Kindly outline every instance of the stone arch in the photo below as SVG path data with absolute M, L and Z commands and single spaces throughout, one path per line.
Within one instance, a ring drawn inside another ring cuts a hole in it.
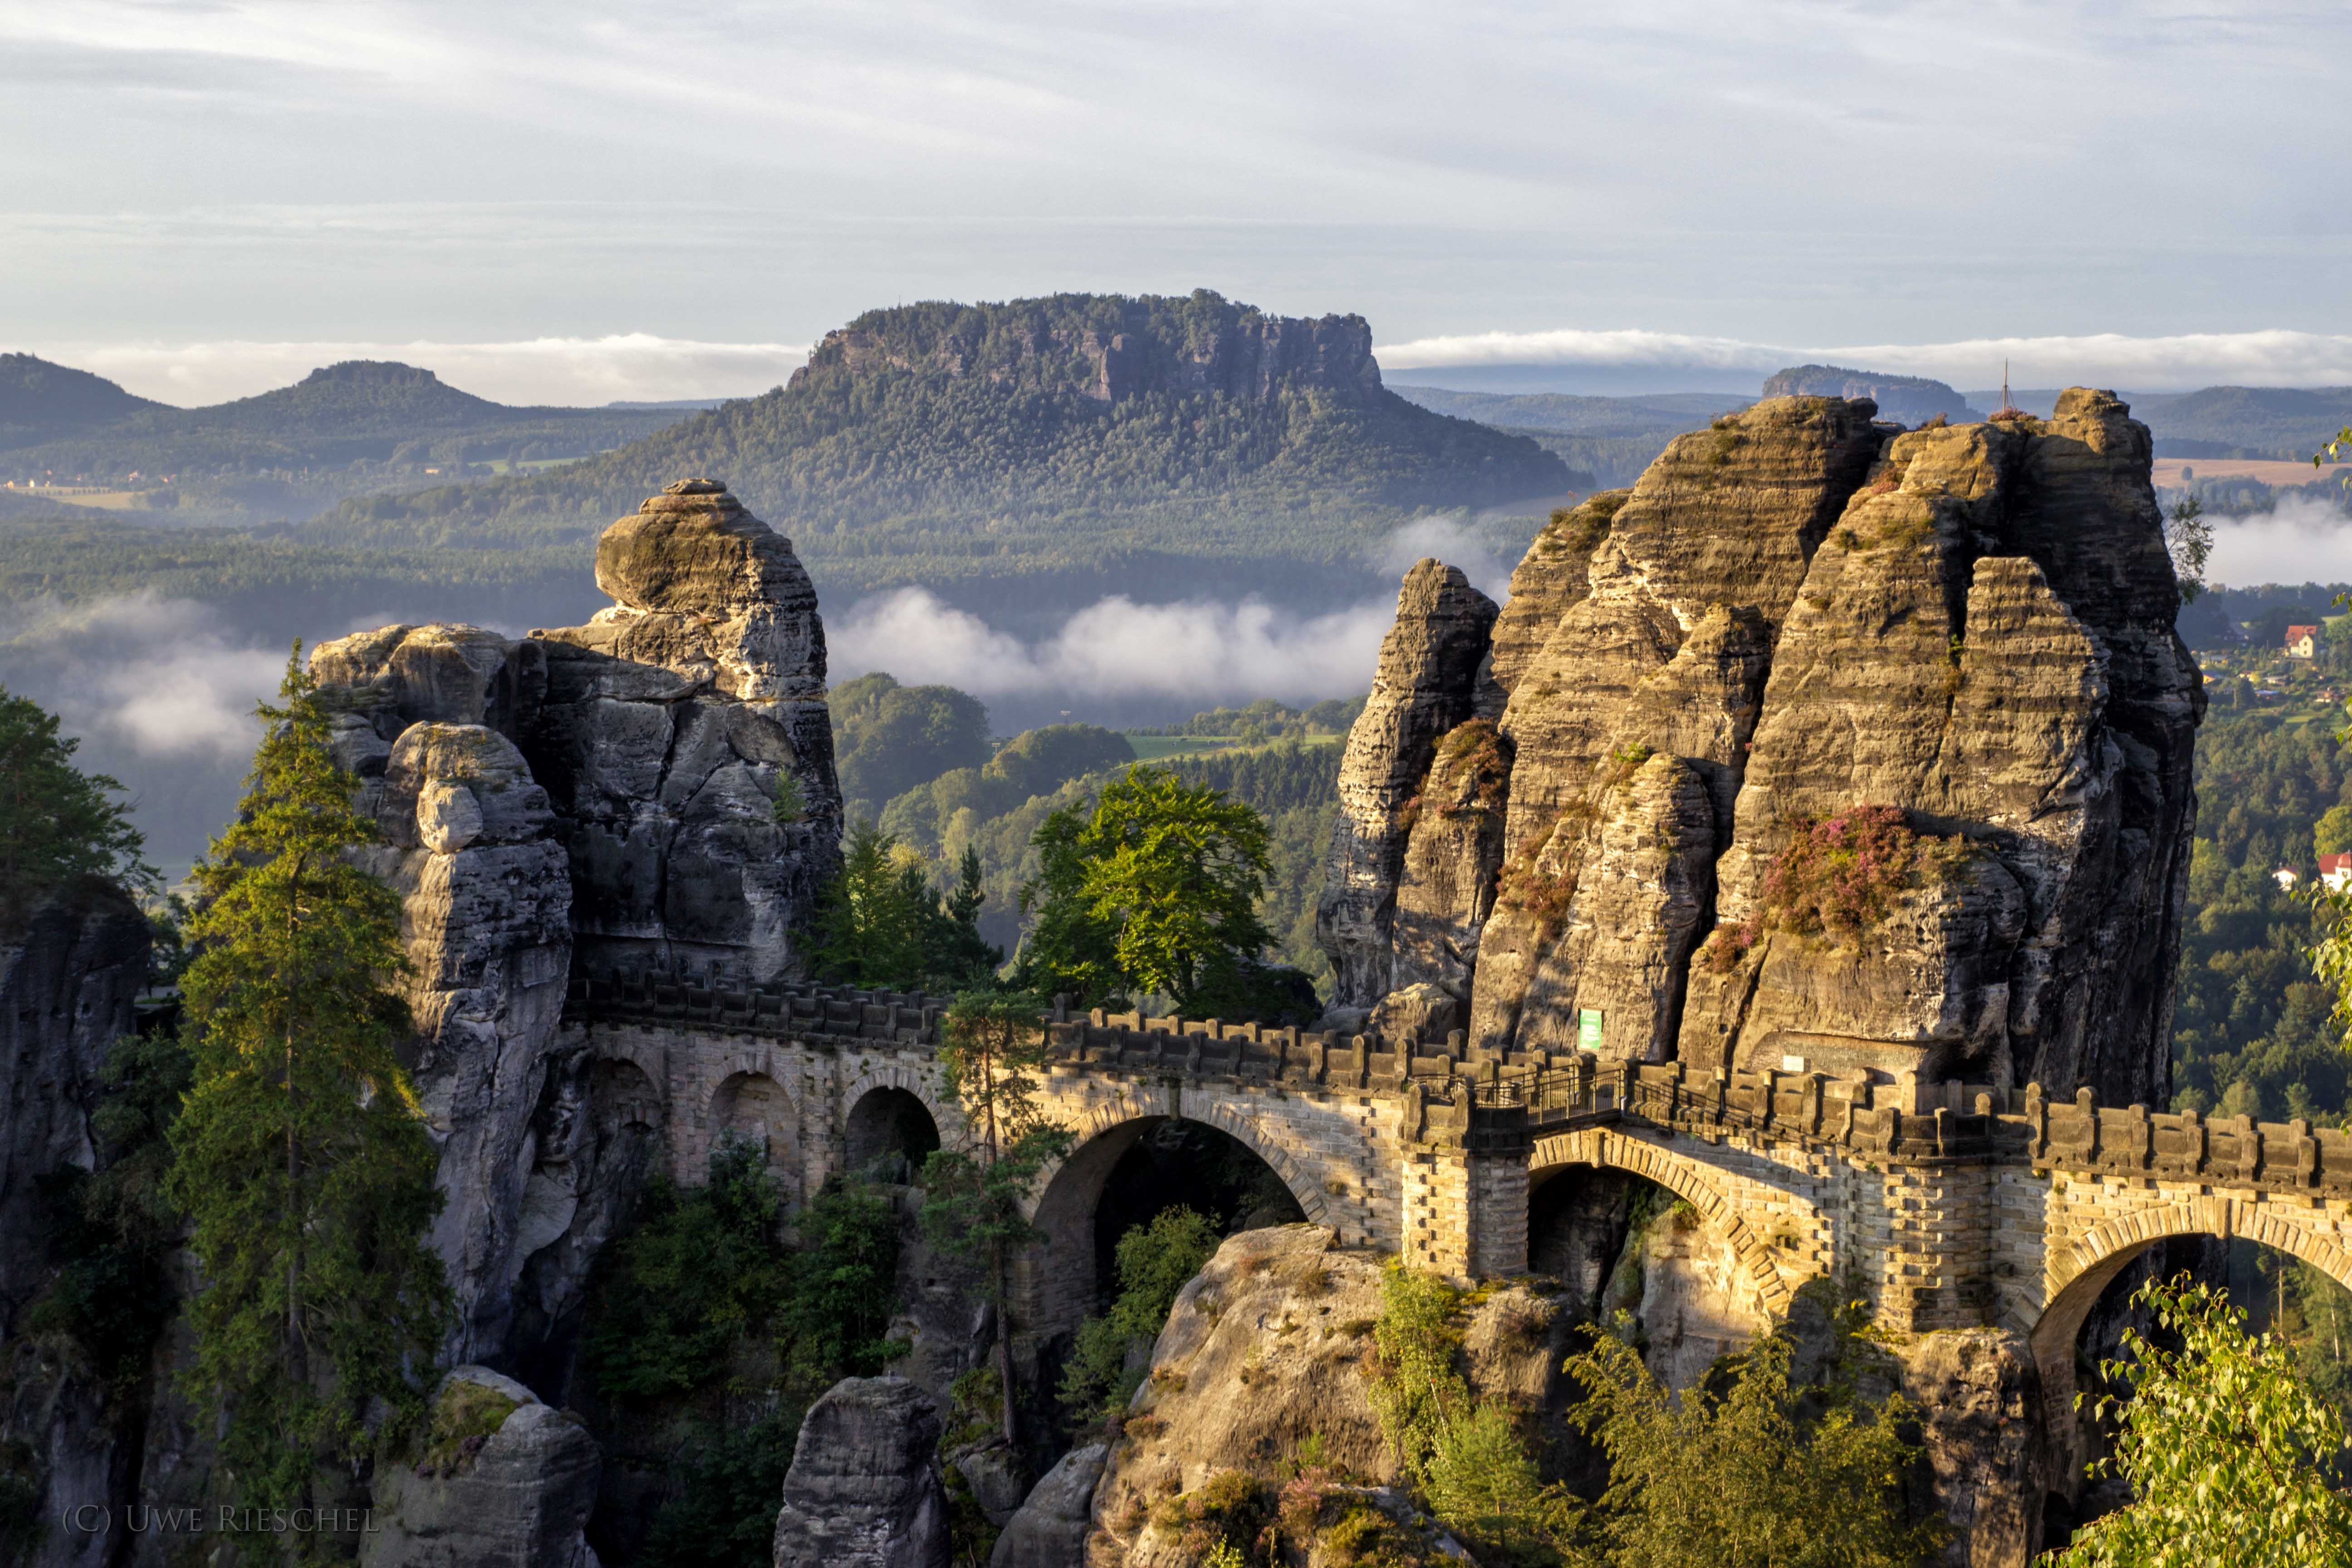
M 2041 1382 L 2047 1436 L 2060 1474 L 2069 1482 L 2060 1496 L 2070 1499 L 2079 1494 L 2084 1459 L 2074 1412 L 2076 1344 L 2084 1322 L 2105 1291 L 2126 1268 L 2157 1243 L 2171 1237 L 2197 1235 L 2248 1239 L 2289 1254 L 2352 1289 L 2352 1252 L 2312 1228 L 2281 1218 L 2279 1205 L 2216 1194 L 2158 1204 L 2094 1225 L 2069 1242 L 2053 1245 L 2045 1259 L 2042 1305 L 2030 1322 L 2012 1309 L 2011 1323 L 2026 1332 Z
M 845 1166 L 852 1173 L 867 1173 L 885 1161 L 895 1165 L 887 1179 L 911 1182 L 926 1155 L 942 1146 L 936 1118 L 920 1097 L 907 1088 L 877 1084 L 849 1102 L 845 1120 Z
M 651 1090 L 655 1103 L 667 1114 L 669 1066 L 666 1050 L 657 1044 L 618 1030 L 593 1027 L 588 1031 L 591 1054 L 597 1062 L 633 1067 Z
M 1067 1123 L 1076 1136 L 1069 1154 L 1040 1173 L 1029 1204 L 1031 1218 L 1046 1238 L 1024 1258 L 1018 1289 L 1024 1331 L 1042 1336 L 1075 1331 L 1094 1303 L 1096 1280 L 1093 1228 L 1097 1205 L 1114 1167 L 1145 1133 L 1163 1121 L 1192 1121 L 1234 1138 L 1276 1173 L 1311 1224 L 1330 1225 L 1328 1200 L 1320 1183 L 1302 1171 L 1298 1163 L 1229 1107 L 1214 1100 L 1195 1104 L 1172 1094 L 1142 1098 L 1124 1090 L 1117 1099 L 1092 1106 Z
M 765 1071 L 736 1070 L 727 1075 L 712 1096 L 709 1123 L 712 1150 L 730 1135 L 752 1141 L 761 1147 L 770 1168 L 782 1185 L 787 1201 L 798 1200 L 802 1176 L 796 1106 L 782 1083 Z
M 2062 1362 L 2071 1369 L 2075 1339 L 2097 1299 L 2122 1270 L 2155 1243 L 2171 1236 L 2208 1235 L 2222 1238 L 2242 1237 L 2294 1256 L 2352 1289 L 2352 1252 L 2310 1227 L 2281 1219 L 2279 1206 L 2221 1194 L 2159 1205 L 2094 1226 L 2066 1245 L 2054 1248 L 2045 1266 L 2045 1302 L 2029 1329 L 2035 1358 L 2047 1372 Z
M 1560 1166 L 1580 1165 L 1625 1171 L 1651 1181 L 1686 1200 L 1731 1247 L 1737 1265 L 1773 1319 L 1786 1319 L 1793 1296 L 1770 1252 L 1741 1218 L 1716 1173 L 1704 1163 L 1678 1157 L 1646 1142 L 1601 1129 L 1591 1129 L 1538 1139 L 1529 1163 L 1531 1178 Z
M 940 1092 L 936 1068 L 899 1060 L 884 1059 L 863 1062 L 857 1072 L 844 1084 L 840 1102 L 845 1121 L 848 1111 L 876 1089 L 897 1089 L 911 1095 L 919 1101 L 944 1140 L 950 1130 L 962 1126 L 959 1109 Z

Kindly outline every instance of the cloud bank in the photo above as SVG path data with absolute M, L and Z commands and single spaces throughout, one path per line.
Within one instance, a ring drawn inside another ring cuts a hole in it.
M 2273 512 L 2238 518 L 2215 518 L 2213 546 L 2206 566 L 2206 579 L 2216 585 L 2247 587 L 2267 584 L 2352 583 L 2352 517 L 2329 504 L 2300 496 L 2283 497 Z
M 1141 606 L 1123 595 L 1108 596 L 1076 613 L 1052 637 L 1028 644 L 944 603 L 924 589 L 908 587 L 860 601 L 827 627 L 831 670 L 836 679 L 884 669 L 906 684 L 947 683 L 986 699 L 1057 694 L 1093 700 L 1180 699 L 1203 708 L 1236 699 L 1319 700 L 1368 687 L 1393 606 L 1368 604 L 1321 616 L 1298 618 L 1255 598 L 1230 605 L 1203 602 Z
M 346 360 L 394 361 L 430 369 L 450 384 L 494 401 L 514 405 L 599 405 L 609 402 L 749 396 L 778 385 L 807 359 L 809 344 L 710 342 L 629 332 L 593 338 L 556 337 L 488 342 L 322 341 L 315 342 L 215 341 L 179 344 L 59 343 L 35 348 L 41 356 L 114 379 L 134 394 L 188 407 L 248 396 L 299 381 L 315 368 Z
M 1570 366 L 1589 369 L 1654 369 L 1664 374 L 1759 376 L 1798 363 L 1827 363 L 1881 372 L 1933 376 L 1964 390 L 1998 384 L 2006 360 L 2011 384 L 2020 388 L 2093 384 L 2149 392 L 2189 390 L 2212 384 L 2352 385 L 2352 336 L 2282 330 L 2141 337 L 2113 333 L 2064 336 L 1985 337 L 1940 342 L 1804 345 L 1636 330 L 1565 330 L 1427 337 L 1378 349 L 1385 371 L 1459 365 Z

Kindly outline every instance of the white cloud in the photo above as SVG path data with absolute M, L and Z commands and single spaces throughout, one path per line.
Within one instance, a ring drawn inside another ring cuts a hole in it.
M 11 684 L 28 688 L 58 712 L 69 732 L 106 738 L 144 758 L 226 761 L 250 756 L 260 734 L 252 714 L 257 701 L 275 692 L 285 668 L 286 651 L 257 647 L 231 628 L 214 606 L 143 593 L 75 605 L 38 603 L 16 608 L 0 629 L 0 663 Z
M 985 698 L 1057 692 L 1093 699 L 1180 698 L 1204 706 L 1237 698 L 1320 699 L 1363 689 L 1394 612 L 1391 604 L 1369 604 L 1318 616 L 1297 616 L 1253 598 L 1231 605 L 1202 602 L 1142 606 L 1121 595 L 1105 598 L 1076 613 L 1053 637 L 1030 644 L 993 628 L 975 616 L 946 605 L 928 591 L 910 587 L 860 601 L 827 628 L 831 667 L 836 679 L 880 668 L 907 683 L 948 683 Z
M 2327 503 L 2299 496 L 2282 498 L 2274 512 L 2235 518 L 2214 518 L 2214 540 L 2204 575 L 2213 584 L 2243 587 L 2270 584 L 2335 583 L 2352 582 L 2352 516 Z
M 1802 363 L 1827 363 L 1874 371 L 1933 376 L 1964 389 L 1997 385 L 2006 360 L 2014 387 L 2089 384 L 2151 392 L 2187 390 L 2219 384 L 2280 385 L 2352 384 L 2352 336 L 2280 330 L 2141 337 L 2115 333 L 2061 336 L 1987 337 L 1940 342 L 1808 346 L 1634 330 L 1564 331 L 1495 332 L 1420 339 L 1379 349 L 1382 367 L 1395 371 L 1441 365 L 1553 365 L 1593 369 L 1653 368 L 1668 372 L 1757 374 Z
M 137 395 L 188 406 L 227 401 L 292 384 L 320 366 L 353 359 L 398 361 L 435 371 L 444 382 L 476 395 L 507 404 L 593 405 L 612 402 L 753 395 L 780 384 L 807 359 L 809 344 L 709 342 L 629 332 L 593 338 L 547 337 L 502 342 L 220 341 L 186 343 L 58 343 L 35 348 L 42 356 L 111 378 Z
M 1460 518 L 1439 516 L 1419 520 L 1395 531 L 1381 545 L 1374 557 L 1381 568 L 1401 575 L 1423 558 L 1432 557 L 1460 568 L 1474 585 L 1500 603 L 1507 595 L 1510 574 L 1526 547 L 1523 521 L 1515 530 L 1514 542 L 1507 547 Z

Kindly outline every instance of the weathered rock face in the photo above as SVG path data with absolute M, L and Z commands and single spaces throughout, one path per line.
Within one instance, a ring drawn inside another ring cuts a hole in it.
M 111 885 L 92 882 L 42 902 L 0 933 L 0 1475 L 34 1494 L 26 1563 L 49 1568 L 103 1563 L 111 1548 L 106 1539 L 56 1527 L 77 1508 L 115 1509 L 127 1499 L 139 1449 L 138 1415 L 70 1356 L 50 1354 L 23 1333 L 26 1314 L 56 1275 L 47 1243 L 54 1227 L 45 1187 L 98 1166 L 104 1153 L 89 1120 L 100 1099 L 100 1071 L 115 1039 L 134 1028 L 133 1004 L 145 977 L 149 939 L 146 921 L 130 899 Z
M 988 1568 L 1076 1568 L 1084 1559 L 1085 1543 L 1091 1525 L 1092 1498 L 1108 1454 L 1108 1446 L 1097 1442 L 1072 1449 L 1034 1486 L 1004 1528 L 992 1553 Z
M 1369 702 L 1351 731 L 1338 782 L 1342 811 L 1328 857 L 1325 888 L 1316 914 L 1318 942 L 1334 957 L 1336 1006 L 1370 1006 L 1391 989 L 1397 891 L 1411 826 L 1403 809 L 1422 790 L 1441 738 L 1474 718 L 1496 606 L 1456 569 L 1423 559 L 1406 574 L 1400 595 L 1397 622 L 1385 640 Z
M 1950 1568 L 2024 1568 L 2041 1551 L 2043 1502 L 2052 1482 L 2039 1379 L 2030 1347 L 2020 1335 L 1997 1329 L 1931 1332 L 1901 1350 L 1903 1391 L 1919 1410 L 1922 1454 L 1938 1505 L 1954 1529 L 1941 1561 Z
M 595 1498 L 601 1458 L 595 1439 L 577 1418 L 544 1405 L 520 1383 L 478 1366 L 460 1366 L 446 1375 L 439 1398 L 446 1401 L 462 1384 L 511 1405 L 495 1427 L 438 1465 L 387 1465 L 379 1469 L 373 1495 L 376 1531 L 361 1536 L 362 1568 L 593 1568 L 597 1561 L 583 1532 Z
M 420 1042 L 411 1071 L 440 1151 L 439 1179 L 449 1200 L 435 1225 L 435 1244 L 449 1267 L 460 1316 L 451 1353 L 461 1361 L 501 1353 L 511 1318 L 513 1284 L 528 1250 L 518 1247 L 521 1197 L 532 1163 L 527 1146 L 545 1063 L 560 1018 L 569 970 L 571 885 L 548 801 L 513 742 L 487 726 L 426 721 L 405 727 L 390 747 L 382 777 L 369 791 L 383 843 L 367 853 L 373 868 L 403 897 L 404 936 L 411 962 L 409 998 Z
M 1342 1001 L 1369 1008 L 1390 985 L 1427 979 L 1469 995 L 1469 1043 L 1485 1050 L 1565 1050 L 1598 1013 L 1605 1055 L 1743 1068 L 1800 1056 L 1826 1070 L 1941 1074 L 2093 1089 L 2113 1102 L 2160 1101 L 2192 808 L 2189 769 L 2202 687 L 2171 626 L 2179 600 L 2148 479 L 2150 440 L 2113 395 L 2073 389 L 2050 420 L 1899 430 L 1875 422 L 1868 400 L 1775 398 L 1675 441 L 1631 491 L 1559 516 L 1537 539 L 1490 638 L 1488 676 L 1461 674 L 1467 628 L 1448 647 L 1451 684 L 1426 679 L 1433 619 L 1409 589 L 1373 700 L 1351 741 L 1318 933 L 1340 970 Z M 1886 916 L 1855 936 L 1782 929 L 1766 878 L 1797 837 L 1862 806 L 1895 806 L 1921 846 Z M 1460 781 L 1423 768 L 1430 716 L 1477 710 L 1486 679 L 1508 695 L 1496 727 L 1507 764 L 1499 866 L 1447 816 L 1420 842 L 1429 800 L 1459 810 Z M 1418 777 L 1429 781 L 1409 835 L 1396 820 Z
M 1172 1534 L 1151 1527 L 1154 1509 L 1171 1496 L 1196 1490 L 1219 1472 L 1239 1468 L 1271 1482 L 1286 1478 L 1286 1461 L 1311 1450 L 1330 1471 L 1393 1481 L 1397 1466 L 1370 1401 L 1370 1323 L 1380 1311 L 1381 1264 L 1368 1254 L 1336 1250 L 1327 1227 L 1290 1225 L 1232 1236 L 1180 1295 L 1152 1352 L 1151 1371 L 1097 1485 L 1084 1562 L 1091 1568 L 1133 1568 L 1181 1562 Z M 1467 1370 L 1475 1394 L 1532 1410 L 1548 1402 L 1561 1354 L 1553 1304 L 1521 1285 L 1496 1291 L 1479 1305 L 1465 1331 Z
M 845 1379 L 818 1400 L 803 1422 L 786 1480 L 772 1547 L 775 1568 L 944 1568 L 949 1560 L 948 1505 L 935 1452 L 941 1427 L 935 1406 L 913 1384 L 902 1378 Z
M 839 803 L 824 699 L 824 644 L 814 591 L 790 546 L 710 480 L 683 480 L 611 527 L 598 544 L 597 582 L 619 602 L 584 626 L 509 638 L 471 626 L 392 626 L 320 645 L 311 667 L 337 716 L 337 761 L 358 775 L 383 837 L 373 867 L 402 893 L 419 1039 L 413 1072 L 442 1148 L 439 1176 L 449 1199 L 436 1231 L 462 1310 L 454 1356 L 525 1361 L 576 1310 L 590 1263 L 656 1155 L 650 1087 L 623 1082 L 628 1068 L 556 1059 L 555 1036 L 569 977 L 575 969 L 647 967 L 733 986 L 793 975 L 818 885 L 838 860 Z

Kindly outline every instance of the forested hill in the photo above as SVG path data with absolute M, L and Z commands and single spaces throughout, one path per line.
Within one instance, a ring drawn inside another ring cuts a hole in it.
M 1277 318 L 1202 290 L 1186 298 L 1065 295 L 992 305 L 925 304 L 868 312 L 828 336 L 784 388 L 717 408 L 619 450 L 553 472 L 405 495 L 354 498 L 305 528 L 318 541 L 383 547 L 480 544 L 509 548 L 586 540 L 664 484 L 688 474 L 717 477 L 793 542 L 829 592 L 859 592 L 915 582 L 950 592 L 979 581 L 1081 592 L 1149 574 L 1154 584 L 1207 587 L 1211 577 L 1250 578 L 1280 592 L 1286 576 L 1362 565 L 1370 545 L 1418 509 L 1530 501 L 1570 488 L 1566 468 L 1532 441 L 1419 407 L 1384 390 L 1361 317 Z
M 27 353 L 0 353 L 0 446 L 9 446 L 110 423 L 145 410 L 161 409 L 164 405 L 133 395 L 114 383 L 85 371 L 49 363 Z
M 677 421 L 677 410 L 509 406 L 445 384 L 432 371 L 396 363 L 350 361 L 318 369 L 295 384 L 220 405 L 182 409 L 137 398 L 97 376 L 16 354 L 0 363 L 0 468 L 10 478 L 48 477 L 100 485 L 167 473 L 186 481 L 363 463 L 402 466 L 581 457 L 638 438 Z M 352 478 L 354 488 L 394 487 L 417 477 L 373 471 Z

